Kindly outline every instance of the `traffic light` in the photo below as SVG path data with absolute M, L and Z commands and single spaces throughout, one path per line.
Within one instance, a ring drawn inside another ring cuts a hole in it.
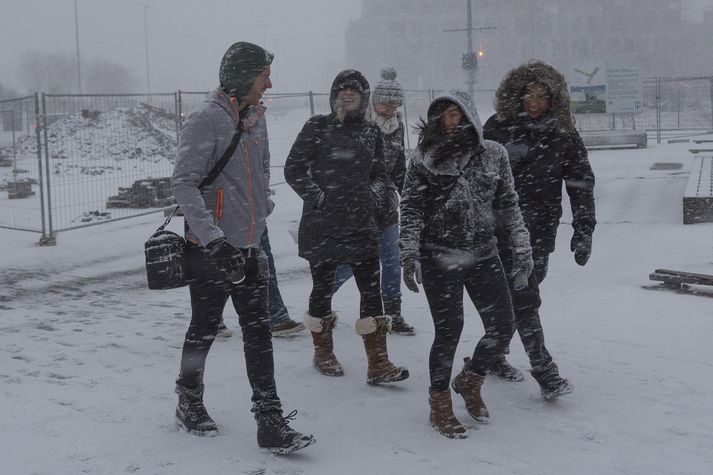
M 462 54 L 462 69 L 467 70 L 473 70 L 477 69 L 478 61 L 478 53 L 474 52 L 471 52 Z

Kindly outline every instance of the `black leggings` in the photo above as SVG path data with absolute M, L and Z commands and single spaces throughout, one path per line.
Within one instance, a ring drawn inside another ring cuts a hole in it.
M 239 323 L 241 328 L 248 379 L 253 391 L 253 402 L 257 404 L 265 403 L 272 404 L 279 403 L 276 391 L 270 321 L 267 312 L 267 258 L 261 251 L 255 256 L 246 258 L 245 269 L 246 279 L 241 283 L 236 285 L 226 282 L 222 274 L 218 272 L 204 249 L 198 246 L 190 245 L 185 256 L 185 261 L 190 281 L 189 287 L 191 299 L 192 316 L 183 347 L 180 373 L 178 383 L 185 386 L 192 387 L 202 383 L 206 359 L 216 335 L 226 301 L 230 298 L 239 317 Z
M 454 357 L 464 324 L 463 289 L 466 289 L 483 322 L 485 333 L 475 347 L 469 367 L 471 371 L 484 375 L 505 349 L 513 333 L 513 312 L 507 280 L 498 256 L 477 260 L 471 256 L 454 258 L 450 255 L 438 254 L 428 254 L 421 258 L 423 285 L 429 305 L 435 328 L 435 335 L 429 358 L 429 365 L 431 389 L 439 391 L 447 390 L 450 382 Z
M 549 253 L 533 246 L 533 258 L 535 266 L 533 271 L 529 278 L 527 288 L 520 290 L 514 290 L 510 281 L 516 328 L 529 359 L 532 368 L 536 370 L 551 369 L 554 365 L 553 360 L 545 345 L 544 334 L 539 315 L 539 310 L 541 303 L 539 285 L 544 279 L 547 273 Z M 510 251 L 501 251 L 501 259 L 506 270 L 512 269 L 512 259 Z
M 360 318 L 380 316 L 384 314 L 381 297 L 380 286 L 380 263 L 378 257 L 364 261 L 347 263 L 351 266 L 355 281 L 360 293 Z M 331 304 L 334 280 L 337 266 L 337 262 L 327 262 L 323 263 L 310 263 L 313 285 L 312 291 L 309 298 L 309 314 L 314 317 L 321 318 L 329 316 L 332 311 Z

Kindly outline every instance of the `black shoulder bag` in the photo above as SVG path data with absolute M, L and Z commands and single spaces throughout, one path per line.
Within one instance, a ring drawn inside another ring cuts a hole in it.
M 172 212 L 165 221 L 145 243 L 145 256 L 148 287 L 155 290 L 170 289 L 181 287 L 188 284 L 185 277 L 183 259 L 186 247 L 186 242 L 184 237 L 165 229 L 174 215 L 179 211 L 179 205 Z M 222 156 L 198 186 L 199 190 L 211 184 L 218 176 L 236 150 L 243 131 L 243 121 L 240 120 L 229 146 Z

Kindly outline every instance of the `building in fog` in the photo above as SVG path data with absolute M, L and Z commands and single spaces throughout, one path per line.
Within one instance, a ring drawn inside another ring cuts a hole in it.
M 508 69 L 530 58 L 539 58 L 556 65 L 572 80 L 577 74 L 574 69 L 583 69 L 609 61 L 637 61 L 644 76 L 713 75 L 713 12 L 707 12 L 700 23 L 684 19 L 685 1 L 679 0 L 472 0 L 473 28 L 496 27 L 473 32 L 474 48 L 484 53 L 478 64 L 476 89 L 494 89 Z M 349 25 L 346 35 L 347 63 L 363 70 L 370 79 L 377 78 L 379 69 L 384 64 L 394 65 L 399 72 L 399 80 L 408 89 L 440 88 L 464 85 L 466 76 L 462 68 L 462 56 L 466 51 L 466 33 L 443 31 L 466 27 L 466 0 L 362 0 L 362 17 Z

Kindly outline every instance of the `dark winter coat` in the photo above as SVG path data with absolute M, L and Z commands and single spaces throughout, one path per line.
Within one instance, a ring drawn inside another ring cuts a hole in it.
M 582 141 L 575 127 L 569 107 L 569 97 L 563 76 L 549 65 L 538 61 L 534 61 L 513 70 L 506 76 L 497 92 L 496 113 L 484 125 L 484 136 L 505 146 L 509 154 L 509 159 L 523 217 L 530 233 L 532 246 L 542 254 L 554 251 L 557 230 L 562 213 L 562 184 L 564 180 L 571 204 L 574 230 L 583 234 L 592 234 L 596 224 L 594 198 L 594 187 L 595 179 Z M 527 85 L 535 81 L 546 86 L 551 94 L 551 108 L 545 116 L 532 120 L 523 110 L 521 98 Z
M 521 216 L 505 149 L 497 143 L 483 139 L 480 121 L 471 103 L 457 92 L 437 96 L 431 106 L 439 101 L 447 100 L 458 104 L 470 123 L 474 125 L 471 129 L 476 136 L 474 148 L 461 155 L 448 160 L 437 159 L 432 148 L 424 152 L 419 148 L 414 154 L 406 178 L 401 203 L 401 220 L 400 243 L 402 259 L 418 257 L 425 251 L 433 251 L 451 255 L 455 258 L 484 258 L 496 254 L 495 228 L 497 224 L 505 230 L 514 261 L 512 272 L 532 269 L 531 251 L 528 233 Z
M 379 230 L 383 230 L 387 227 L 398 223 L 399 219 L 398 209 L 399 207 L 399 196 L 402 192 L 405 178 L 406 169 L 405 148 L 404 143 L 405 125 L 398 114 L 399 127 L 391 133 L 387 134 L 382 130 L 385 145 L 384 150 L 384 162 L 387 174 L 387 180 L 383 195 L 379 199 L 380 206 L 377 212 L 377 225 Z
M 384 165 L 384 143 L 382 134 L 377 126 L 364 118 L 369 99 L 369 85 L 362 74 L 353 70 L 345 70 L 336 77 L 331 89 L 330 102 L 332 114 L 314 116 L 307 121 L 292 147 L 285 164 L 285 177 L 287 182 L 304 201 L 298 236 L 299 255 L 312 263 L 331 262 L 352 262 L 378 257 L 377 231 L 375 214 L 379 197 L 383 195 L 386 181 L 386 171 Z M 361 90 L 361 110 L 347 116 L 343 123 L 337 119 L 334 107 L 337 95 L 343 84 L 356 83 Z

